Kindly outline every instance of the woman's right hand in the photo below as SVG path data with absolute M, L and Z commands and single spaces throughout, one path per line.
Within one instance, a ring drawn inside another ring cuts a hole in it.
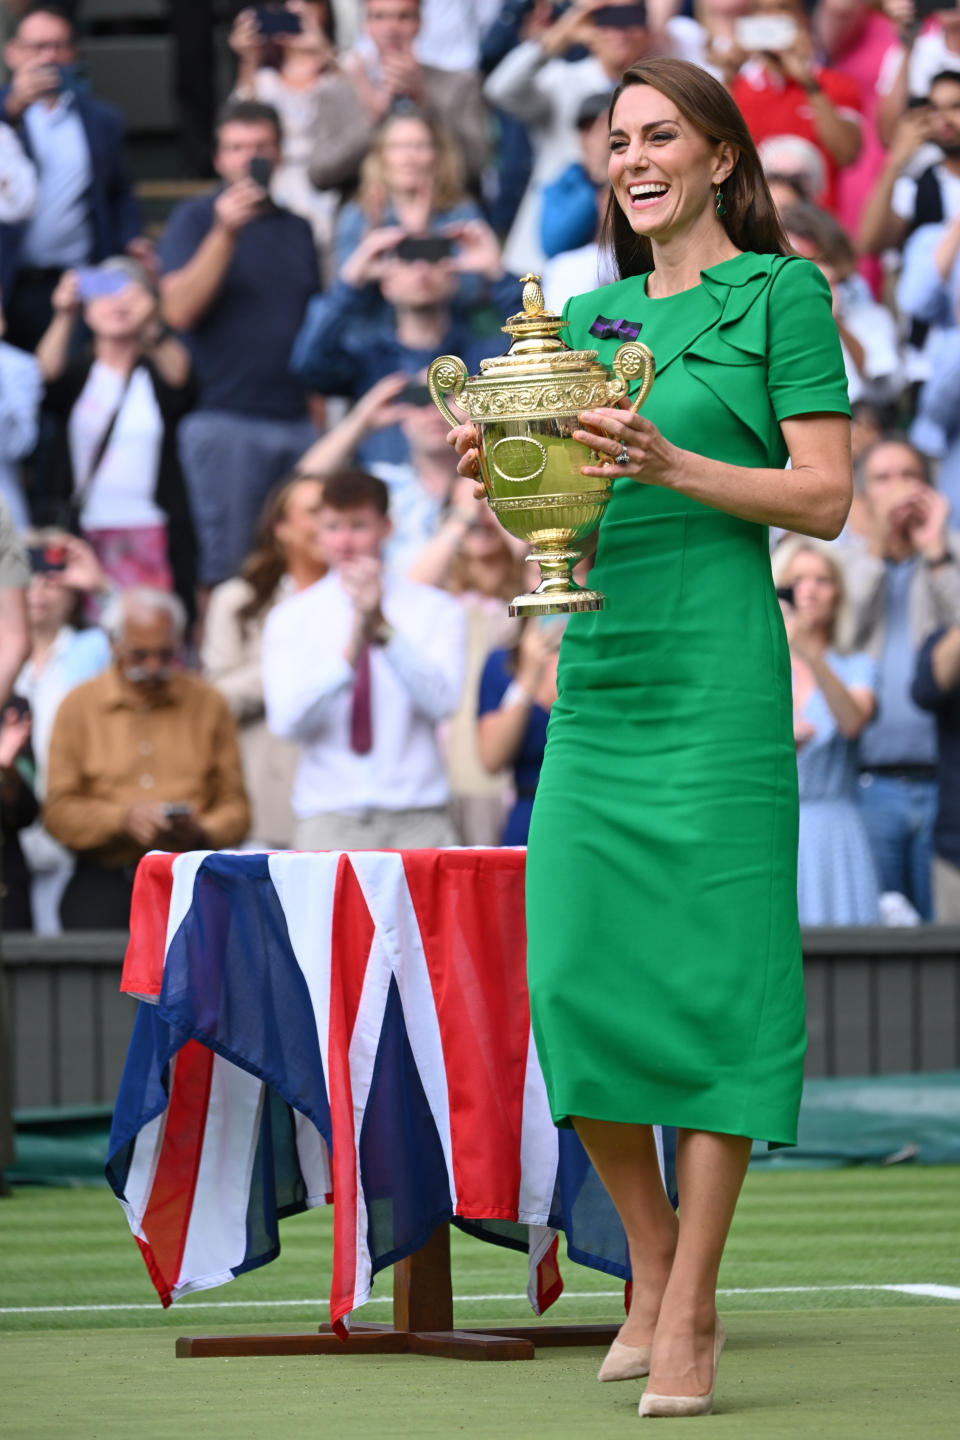
M 238 13 L 229 33 L 228 42 L 231 49 L 242 60 L 257 61 L 264 48 L 264 38 L 259 28 L 255 10 L 251 8 L 246 8 Z
M 75 315 L 79 310 L 81 305 L 79 291 L 77 272 L 73 270 L 68 270 L 63 273 L 54 290 L 51 299 L 52 308 L 56 314 Z
M 551 641 L 551 637 L 548 631 L 534 619 L 527 622 L 519 644 L 516 680 L 531 698 L 537 694 L 548 663 L 556 655 L 557 647 Z
M 362 289 L 381 280 L 390 261 L 390 256 L 406 232 L 399 226 L 394 225 L 368 230 L 340 269 L 340 278 L 344 283 L 356 289 Z

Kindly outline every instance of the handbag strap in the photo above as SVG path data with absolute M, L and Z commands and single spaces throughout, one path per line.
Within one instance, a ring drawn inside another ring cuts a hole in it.
M 75 487 L 74 504 L 78 516 L 86 503 L 98 471 L 102 463 L 126 399 L 135 372 L 140 365 L 138 360 L 126 376 L 116 405 L 95 448 L 85 480 L 81 486 Z

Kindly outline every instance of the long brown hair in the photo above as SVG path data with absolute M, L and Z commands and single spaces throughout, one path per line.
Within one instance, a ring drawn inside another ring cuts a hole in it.
M 673 101 L 682 115 L 714 145 L 725 141 L 738 150 L 738 158 L 733 170 L 722 185 L 725 214 L 721 220 L 732 242 L 742 251 L 786 255 L 792 253 L 765 179 L 758 153 L 739 109 L 725 87 L 701 67 L 680 59 L 661 57 L 639 61 L 626 71 L 611 100 L 609 115 L 611 125 L 616 104 L 626 88 L 639 84 L 648 85 Z M 653 269 L 653 254 L 650 240 L 635 233 L 611 190 L 601 233 L 601 245 L 612 251 L 620 278 L 644 273 Z
M 269 494 L 260 513 L 254 538 L 254 546 L 242 564 L 240 574 L 254 592 L 236 613 L 243 629 L 267 609 L 287 568 L 287 560 L 282 546 L 276 536 L 276 526 L 285 519 L 290 499 L 297 487 L 306 483 L 323 483 L 323 476 L 295 473 L 280 482 Z
M 457 143 L 430 113 L 411 108 L 391 114 L 381 124 L 362 164 L 357 201 L 373 226 L 382 223 L 389 196 L 383 153 L 390 130 L 401 121 L 415 121 L 426 129 L 433 145 L 435 158 L 432 175 L 431 209 L 433 214 L 440 214 L 466 199 L 463 158 Z

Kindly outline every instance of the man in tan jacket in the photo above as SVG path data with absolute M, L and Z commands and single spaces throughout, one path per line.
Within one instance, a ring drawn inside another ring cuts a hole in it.
M 113 643 L 113 665 L 101 675 L 69 692 L 59 708 L 51 737 L 45 819 L 49 833 L 77 854 L 77 866 L 60 905 L 64 929 L 126 927 L 135 866 L 147 850 L 219 849 L 240 843 L 249 829 L 249 807 L 244 789 L 234 725 L 224 698 L 201 678 L 174 666 L 185 632 L 181 602 L 171 595 L 143 588 L 127 591 L 109 605 L 102 622 Z
M 364 14 L 367 48 L 351 51 L 342 62 L 341 69 L 320 92 L 315 143 L 309 165 L 310 178 L 317 189 L 339 189 L 356 184 L 360 160 L 371 145 L 376 127 L 391 113 L 402 107 L 431 112 L 450 134 L 462 153 L 468 185 L 476 191 L 488 157 L 490 124 L 478 74 L 471 71 L 451 71 L 419 63 L 414 53 L 414 43 L 420 27 L 420 0 L 365 0 Z

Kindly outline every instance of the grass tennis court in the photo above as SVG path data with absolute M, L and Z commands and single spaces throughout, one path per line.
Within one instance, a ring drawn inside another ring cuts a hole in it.
M 330 1252 L 330 1215 L 318 1212 L 281 1222 L 282 1255 L 273 1265 L 162 1312 L 119 1206 L 107 1190 L 22 1190 L 0 1205 L 0 1432 L 5 1437 L 176 1437 L 363 1437 L 466 1436 L 488 1440 L 635 1435 L 641 1382 L 599 1387 L 594 1381 L 600 1350 L 541 1351 L 533 1363 L 470 1364 L 410 1357 L 307 1359 L 174 1360 L 172 1343 L 177 1334 L 302 1329 L 326 1318 Z M 716 1414 L 695 1433 L 758 1440 L 786 1437 L 956 1437 L 960 1432 L 960 1168 L 907 1167 L 750 1173 L 725 1260 L 720 1304 L 731 1339 L 721 1365 Z M 529 1319 L 524 1258 L 453 1233 L 453 1268 L 458 1326 Z M 566 1293 L 547 1318 L 553 1321 L 616 1319 L 623 1308 L 616 1281 L 565 1262 Z M 389 1319 L 390 1273 L 384 1275 L 364 1318 Z M 887 1285 L 928 1287 L 918 1293 L 862 1287 Z M 669 1432 L 681 1439 L 693 1421 L 674 1421 Z

